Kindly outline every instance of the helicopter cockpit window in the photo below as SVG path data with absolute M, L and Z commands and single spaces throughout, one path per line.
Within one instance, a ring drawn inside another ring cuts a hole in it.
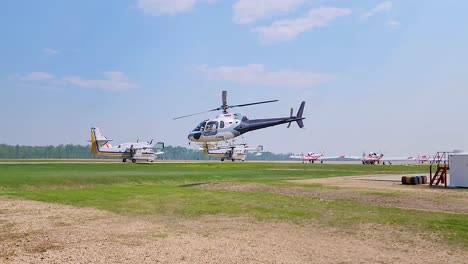
M 203 131 L 205 127 L 206 123 L 205 121 L 201 122 L 193 131 Z
M 219 126 L 220 128 L 224 128 L 225 124 L 224 125 L 224 121 L 220 121 L 220 125 Z
M 216 121 L 211 121 L 207 123 L 206 126 L 205 130 L 207 131 L 211 131 L 219 129 L 218 128 L 218 122 Z

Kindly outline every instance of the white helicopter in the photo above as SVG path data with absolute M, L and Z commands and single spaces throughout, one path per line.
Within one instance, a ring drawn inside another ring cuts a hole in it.
M 256 156 L 262 155 L 263 147 L 264 146 L 260 145 L 256 148 L 252 148 L 245 144 L 233 144 L 222 146 L 216 144 L 210 143 L 202 143 L 201 149 L 204 155 L 213 157 L 217 157 L 221 158 L 221 161 L 227 160 L 231 160 L 233 162 L 236 160 L 245 161 L 248 152 L 256 152 Z
M 143 142 L 129 143 L 123 143 L 116 146 L 112 146 L 109 142 L 113 139 L 108 139 L 104 136 L 99 128 L 93 127 L 91 129 L 91 153 L 99 156 L 116 157 L 122 158 L 122 162 L 126 162 L 127 159 L 136 164 L 137 160 L 144 161 L 153 162 L 157 156 L 164 153 L 160 150 L 164 149 L 164 142 L 158 142 L 153 147 L 152 143 L 153 139 L 149 142 Z M 156 149 L 159 151 L 157 153 L 152 149 Z
M 296 122 L 300 128 L 304 128 L 303 119 L 304 121 L 303 113 L 305 105 L 304 100 L 301 104 L 296 116 L 293 116 L 293 109 L 291 108 L 290 116 L 286 117 L 263 119 L 253 119 L 251 120 L 239 113 L 228 113 L 227 110 L 231 108 L 247 106 L 275 102 L 279 100 L 274 100 L 236 105 L 228 105 L 226 99 L 227 95 L 227 91 L 222 91 L 222 104 L 220 107 L 210 110 L 198 113 L 177 117 L 174 120 L 200 114 L 209 112 L 222 110 L 223 112 L 214 119 L 209 119 L 202 121 L 188 136 L 188 140 L 196 142 L 208 142 L 227 141 L 250 131 L 261 129 L 282 124 L 288 124 L 288 129 L 292 122 Z

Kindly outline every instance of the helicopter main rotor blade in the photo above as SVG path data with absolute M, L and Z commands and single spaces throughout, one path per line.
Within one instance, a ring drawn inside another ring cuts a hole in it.
M 175 120 L 183 118 L 192 116 L 201 114 L 210 112 L 217 111 L 221 110 L 221 108 L 217 108 L 215 109 L 214 109 L 206 111 L 195 113 L 187 115 L 181 116 L 174 118 L 172 119 Z
M 270 101 L 265 101 L 252 103 L 244 104 L 236 105 L 228 106 L 228 108 L 241 107 L 253 105 L 262 104 L 276 102 L 280 100 L 268 100 Z

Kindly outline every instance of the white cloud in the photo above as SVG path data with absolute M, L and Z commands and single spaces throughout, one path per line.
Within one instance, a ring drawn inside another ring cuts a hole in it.
M 58 50 L 50 48 L 45 48 L 41 51 L 46 55 L 51 56 L 57 55 L 59 52 Z
M 181 12 L 185 12 L 189 10 L 198 2 L 214 2 L 217 0 L 137 0 L 137 8 L 141 9 L 145 14 L 157 16 L 164 15 L 174 15 Z
M 374 8 L 368 12 L 361 16 L 361 19 L 365 19 L 364 20 L 377 14 L 378 13 L 382 12 L 386 12 L 391 11 L 392 7 L 392 1 L 386 1 L 381 3 Z
M 211 67 L 204 65 L 198 66 L 197 70 L 205 75 L 209 79 L 226 81 L 248 85 L 260 85 L 276 87 L 303 87 L 316 85 L 320 83 L 330 81 L 335 78 L 333 75 L 317 73 L 308 71 L 288 70 L 269 71 L 265 69 L 264 65 L 258 64 L 249 64 L 244 66 L 227 66 Z
M 400 27 L 400 22 L 395 20 L 391 20 L 386 23 L 387 27 L 389 27 L 391 29 L 396 29 Z
M 275 15 L 281 13 L 285 13 L 289 12 L 293 10 L 305 2 L 307 0 L 242 0 L 238 0 L 233 6 L 233 18 L 234 22 L 241 24 L 251 23 L 258 19 Z
M 122 72 L 118 71 L 103 71 L 104 79 L 85 79 L 81 77 L 76 76 L 72 76 L 61 78 L 70 84 L 80 87 L 87 88 L 94 88 L 106 90 L 124 90 L 138 87 L 138 85 L 134 83 L 128 81 L 128 78 Z
M 87 79 L 77 76 L 69 76 L 61 78 L 55 76 L 49 73 L 45 72 L 32 72 L 28 74 L 21 76 L 21 75 L 16 78 L 17 80 L 22 81 L 18 84 L 23 85 L 26 84 L 31 87 L 45 87 L 52 88 L 65 85 L 71 85 L 86 88 L 90 88 L 108 90 L 124 90 L 138 87 L 138 85 L 129 81 L 125 74 L 119 71 L 106 71 L 102 73 L 104 78 L 100 79 Z
M 23 76 L 20 76 L 20 80 L 27 81 L 48 81 L 56 79 L 54 78 L 56 77 L 46 72 L 32 72 L 28 74 Z
M 253 28 L 251 31 L 258 34 L 262 42 L 267 43 L 286 41 L 296 38 L 299 34 L 311 29 L 325 26 L 337 17 L 349 15 L 352 11 L 350 9 L 330 7 L 323 7 L 311 10 L 306 17 L 299 18 L 295 19 L 281 20 L 274 22 L 269 26 L 259 27 Z

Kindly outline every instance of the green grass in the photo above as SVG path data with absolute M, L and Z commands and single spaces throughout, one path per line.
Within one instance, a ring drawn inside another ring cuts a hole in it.
M 250 216 L 259 220 L 312 221 L 321 225 L 348 228 L 360 223 L 388 224 L 420 231 L 433 230 L 448 240 L 461 245 L 468 246 L 468 215 L 404 209 L 362 204 L 355 202 L 338 200 L 332 201 L 259 192 L 235 192 L 184 187 L 180 185 L 201 182 L 231 181 L 289 185 L 286 180 L 387 173 L 412 173 L 425 172 L 428 166 L 379 166 L 284 163 L 212 163 L 146 164 L 94 163 L 90 164 L 62 163 L 34 164 L 0 164 L 0 195 L 8 195 L 48 202 L 95 208 L 127 214 L 155 215 L 192 218 L 207 215 Z M 399 194 L 376 191 L 380 195 L 396 196 Z M 308 188 L 324 188 L 320 185 L 313 185 Z
M 50 188 L 70 188 L 98 186 L 102 185 L 106 186 L 120 184 L 152 184 L 177 185 L 197 182 L 218 181 L 228 181 L 274 183 L 285 183 L 284 180 L 293 179 L 301 179 L 388 173 L 414 173 L 423 172 L 428 168 L 424 166 L 378 166 L 313 164 L 289 163 L 256 163 L 252 162 L 246 163 L 223 163 L 209 162 L 211 163 L 149 164 L 93 163 L 89 164 L 63 163 L 31 164 L 0 164 L 0 190 Z

